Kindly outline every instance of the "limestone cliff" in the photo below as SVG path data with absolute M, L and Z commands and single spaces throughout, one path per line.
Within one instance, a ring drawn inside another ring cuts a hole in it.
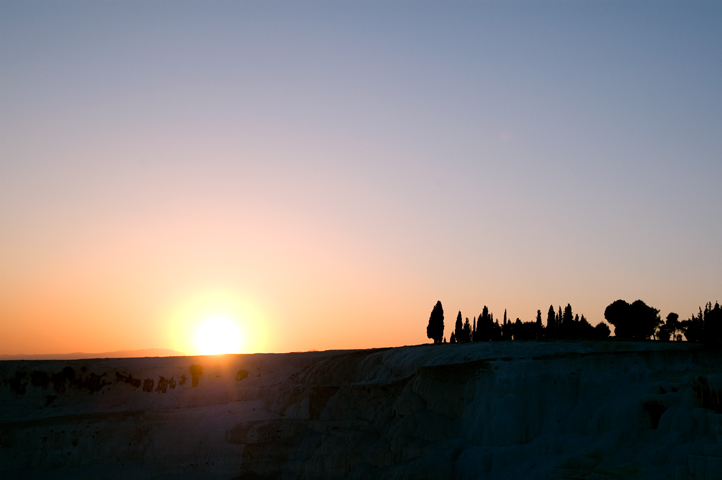
M 722 352 L 680 343 L 606 341 L 602 342 L 507 342 L 460 345 L 432 345 L 374 350 L 226 356 L 62 361 L 0 361 L 0 478 L 294 479 L 388 478 L 401 479 L 477 478 L 600 479 L 636 478 L 705 480 L 722 478 Z

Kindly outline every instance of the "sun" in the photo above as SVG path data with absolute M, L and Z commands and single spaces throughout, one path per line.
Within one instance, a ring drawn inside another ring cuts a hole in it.
M 199 292 L 186 292 L 170 304 L 165 316 L 166 320 L 165 328 L 170 344 L 176 351 L 191 355 L 209 355 L 227 353 L 239 354 L 258 353 L 266 349 L 268 334 L 267 326 L 268 314 L 264 309 L 260 308 L 258 303 L 232 289 L 218 287 Z
M 196 350 L 203 355 L 211 355 L 233 353 L 233 354 L 241 352 L 242 337 L 240 329 L 236 323 L 225 317 L 215 317 L 207 320 L 200 325 L 196 330 L 194 338 Z

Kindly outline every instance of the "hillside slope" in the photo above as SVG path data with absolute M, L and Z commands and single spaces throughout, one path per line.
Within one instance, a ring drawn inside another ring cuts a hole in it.
M 187 479 L 325 479 L 358 478 L 428 479 L 578 478 L 601 479 L 637 478 L 706 480 L 722 478 L 722 352 L 688 344 L 608 341 L 600 342 L 515 342 L 405 347 L 391 349 L 221 356 L 59 361 L 0 361 L 0 478 L 4 478 Z

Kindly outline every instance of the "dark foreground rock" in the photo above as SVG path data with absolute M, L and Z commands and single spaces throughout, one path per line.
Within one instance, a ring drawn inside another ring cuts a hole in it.
M 429 479 L 452 478 L 624 479 L 629 478 L 708 480 L 722 478 L 722 351 L 689 344 L 606 342 L 518 342 L 407 347 L 393 349 L 206 357 L 0 362 L 0 478 L 187 479 L 335 479 L 350 478 Z

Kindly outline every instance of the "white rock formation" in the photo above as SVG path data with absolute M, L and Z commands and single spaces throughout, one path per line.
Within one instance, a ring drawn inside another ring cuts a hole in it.
M 624 479 L 722 480 L 722 352 L 682 343 L 607 341 L 599 342 L 505 342 L 459 345 L 432 345 L 375 350 L 225 356 L 59 361 L 2 361 L 0 369 L 0 478 L 5 479 L 313 479 L 362 478 L 425 479 L 455 478 L 462 479 Z

